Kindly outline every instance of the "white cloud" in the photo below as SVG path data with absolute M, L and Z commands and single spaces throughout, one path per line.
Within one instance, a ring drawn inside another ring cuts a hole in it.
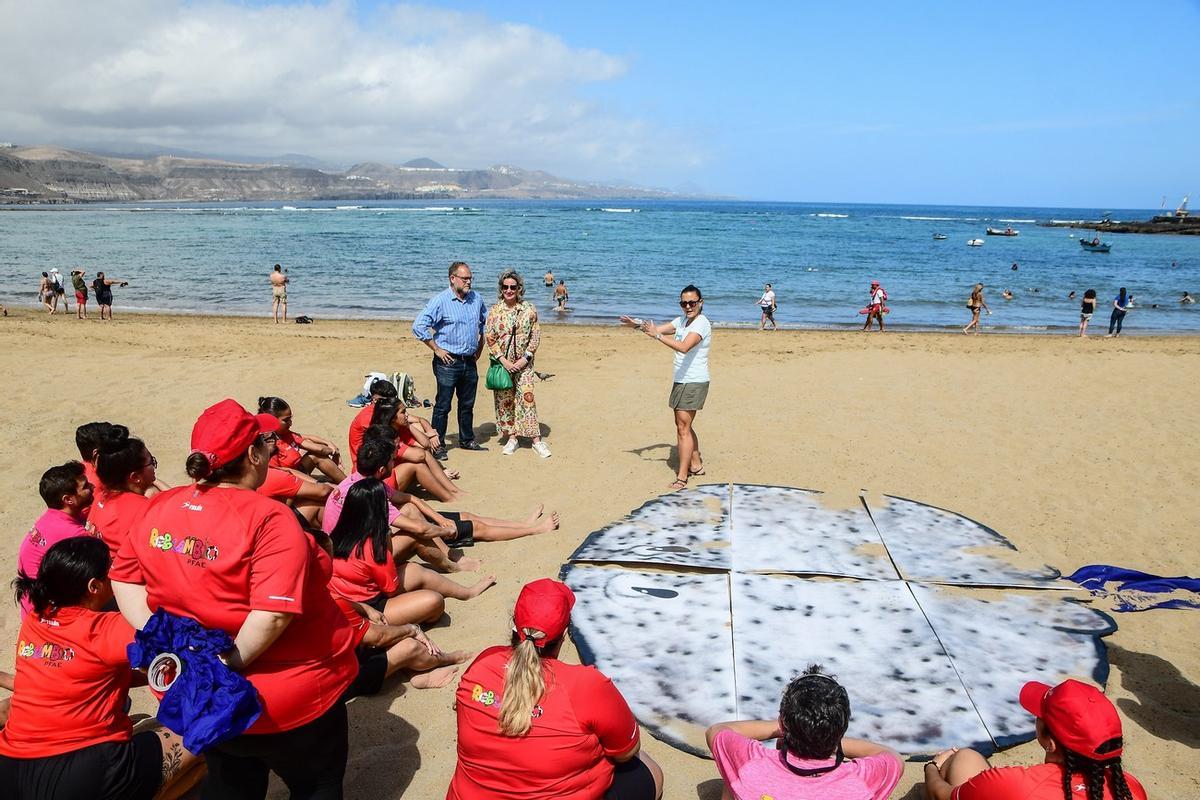
M 635 176 L 660 179 L 700 163 L 699 150 L 682 137 L 581 99 L 581 86 L 623 78 L 628 66 L 622 59 L 594 50 L 573 48 L 552 33 L 483 16 L 416 6 L 384 6 L 364 21 L 350 2 L 250 7 L 231 2 L 128 0 L 67 2 L 0 0 L 0 48 L 6 65 L 0 72 L 0 138 L 31 142 L 123 142 L 168 145 L 202 151 L 262 155 L 300 152 L 339 162 L 369 159 L 395 161 L 426 155 L 464 167 L 506 162 L 582 177 Z

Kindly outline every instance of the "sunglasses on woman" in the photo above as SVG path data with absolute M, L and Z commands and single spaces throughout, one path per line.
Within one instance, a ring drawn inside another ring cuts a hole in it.
M 680 300 L 679 304 L 681 308 L 692 308 L 698 306 L 701 301 L 699 300 Z
M 502 289 L 506 291 L 518 291 L 518 286 L 514 284 L 502 284 Z

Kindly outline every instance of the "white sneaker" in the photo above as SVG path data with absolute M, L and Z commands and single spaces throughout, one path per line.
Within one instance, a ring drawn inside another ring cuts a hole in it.
M 519 446 L 518 438 L 515 436 L 510 436 L 501 451 L 502 455 L 511 455 L 516 452 Z
M 547 458 L 552 455 L 551 451 L 547 444 L 543 441 L 539 441 L 532 445 L 532 449 L 542 458 Z

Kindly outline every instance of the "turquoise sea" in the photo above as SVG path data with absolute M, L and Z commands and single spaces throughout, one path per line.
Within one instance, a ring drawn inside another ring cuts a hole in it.
M 445 286 L 447 265 L 458 258 L 472 264 L 479 289 L 490 301 L 500 269 L 516 266 L 527 278 L 528 296 L 551 322 L 613 321 L 621 312 L 662 320 L 678 314 L 677 291 L 688 282 L 702 287 L 707 315 L 717 323 L 758 325 L 757 301 L 764 282 L 772 282 L 778 295 L 778 321 L 789 328 L 841 328 L 861 325 L 871 279 L 879 279 L 889 292 L 890 327 L 936 329 L 966 324 L 969 287 L 981 280 L 994 315 L 984 319 L 986 329 L 1062 332 L 1078 326 L 1078 303 L 1066 295 L 1095 287 L 1105 308 L 1122 285 L 1137 298 L 1125 326 L 1128 332 L 1200 331 L 1200 306 L 1180 306 L 1181 292 L 1200 293 L 1200 237 L 1110 234 L 1111 254 L 1085 253 L 1076 241 L 1086 231 L 1038 227 L 1037 221 L 1095 219 L 1108 212 L 1115 219 L 1147 219 L 1151 210 L 1015 208 L 678 201 L 470 201 L 324 203 L 101 204 L 49 207 L 11 207 L 0 210 L 0 303 L 34 306 L 39 273 L 56 265 L 65 275 L 75 267 L 131 281 L 129 287 L 116 289 L 116 312 L 129 309 L 236 314 L 269 314 L 268 270 L 278 261 L 290 270 L 289 313 L 321 317 L 412 318 L 428 297 Z M 568 283 L 572 313 L 558 314 L 540 278 L 548 268 Z M 1021 235 L 1009 238 L 985 236 L 985 227 L 1016 227 Z M 1005 287 L 1016 294 L 1010 302 L 1000 298 Z M 982 247 L 965 246 L 973 237 L 985 240 Z M 1107 323 L 1107 310 L 1093 321 Z

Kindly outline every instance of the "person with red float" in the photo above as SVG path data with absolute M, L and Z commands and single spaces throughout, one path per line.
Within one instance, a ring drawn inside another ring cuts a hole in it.
M 612 682 L 595 668 L 565 663 L 559 659 L 575 597 L 568 586 L 555 580 L 541 579 L 524 586 L 516 600 L 511 646 L 492 647 L 481 652 L 464 673 L 457 690 L 458 762 L 446 800 L 496 800 L 518 796 L 526 800 L 659 800 L 663 791 L 662 769 L 641 749 L 639 727 L 627 704 Z
M 244 675 L 258 692 L 263 713 L 245 733 L 206 750 L 210 775 L 202 796 L 206 798 L 263 798 L 267 791 L 269 772 L 275 772 L 297 797 L 341 798 L 347 755 L 347 717 L 340 698 L 357 673 L 353 633 L 327 590 L 333 567 L 327 553 L 301 529 L 291 509 L 254 491 L 265 479 L 272 446 L 262 422 L 230 398 L 205 410 L 193 428 L 186 469 L 196 483 L 157 494 L 122 546 L 112 568 L 113 586 L 122 615 L 139 629 L 158 608 L 197 620 L 205 628 L 225 630 L 234 640 L 234 647 L 221 656 L 228 666 Z
M 36 579 L 22 573 L 14 583 L 18 596 L 33 609 L 23 620 L 17 640 L 11 711 L 0 733 L 0 796 L 10 800 L 160 800 L 179 797 L 205 774 L 200 760 L 184 748 L 180 736 L 161 727 L 135 731 L 125 709 L 131 685 L 145 685 L 145 675 L 132 671 L 125 648 L 134 640 L 134 631 L 120 614 L 101 610 L 113 600 L 109 576 L 109 551 L 99 539 L 84 536 L 67 539 L 48 549 Z
M 951 749 L 939 753 L 924 766 L 926 795 L 933 800 L 1123 800 L 1146 800 L 1146 793 L 1138 780 L 1123 771 L 1121 760 L 1123 749 L 1122 726 L 1116 707 L 1096 687 L 1074 680 L 1068 680 L 1054 687 L 1036 681 L 1024 684 L 1019 696 L 1019 703 L 1036 718 L 1036 740 L 1045 752 L 1044 763 L 1033 767 L 992 767 L 982 755 L 971 749 Z

